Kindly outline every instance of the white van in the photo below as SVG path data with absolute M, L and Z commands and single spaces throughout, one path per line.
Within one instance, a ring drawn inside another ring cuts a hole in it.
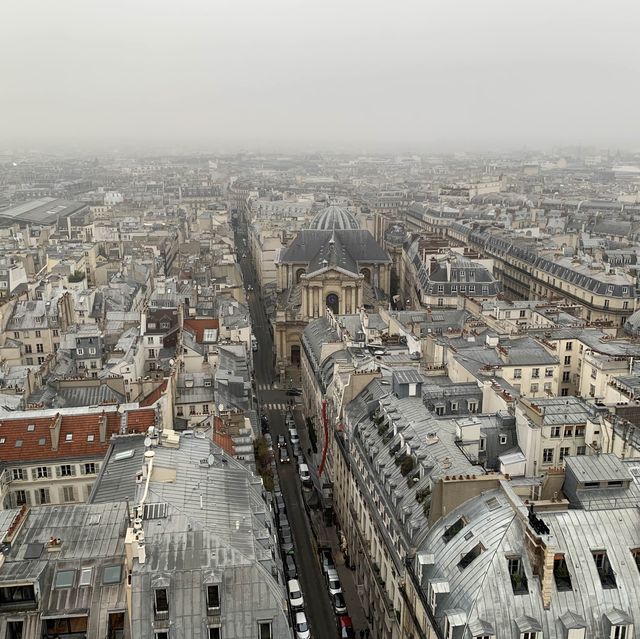
M 256 337 L 252 333 L 251 338 L 251 347 L 254 352 L 258 351 L 258 343 Z
M 298 468 L 299 474 L 302 484 L 306 486 L 310 486 L 312 482 L 310 473 L 309 468 L 307 464 L 301 463 Z

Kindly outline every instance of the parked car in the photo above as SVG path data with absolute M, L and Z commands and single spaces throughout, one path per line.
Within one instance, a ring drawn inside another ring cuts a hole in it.
M 288 463 L 290 462 L 290 458 L 287 447 L 285 446 L 280 448 L 279 449 L 279 460 L 281 464 L 284 463 Z
M 290 526 L 289 521 L 285 513 L 279 516 L 278 525 L 279 529 L 283 529 L 291 527 Z
M 299 474 L 301 481 L 304 486 L 311 486 L 312 482 L 310 473 L 308 465 L 302 462 L 299 466 Z
M 326 574 L 328 570 L 335 570 L 335 563 L 330 549 L 326 548 L 322 548 L 320 551 L 320 558 L 322 570 L 323 574 Z
M 347 615 L 348 611 L 347 610 L 346 603 L 344 598 L 343 593 L 336 593 L 333 597 L 332 602 L 335 614 L 339 616 L 342 615 Z
M 296 610 L 300 609 L 304 607 L 304 600 L 300 585 L 298 579 L 292 579 L 287 582 L 287 586 L 289 601 L 290 605 L 292 609 Z
M 295 635 L 297 639 L 310 639 L 310 631 L 309 624 L 305 615 L 304 611 L 295 613 L 294 621 L 294 627 Z
M 292 555 L 286 555 L 283 562 L 286 579 L 289 580 L 297 578 L 297 568 L 295 560 Z
M 329 569 L 326 573 L 327 580 L 330 597 L 336 594 L 342 592 L 341 584 L 338 575 L 337 571 L 334 569 Z
M 286 446 L 286 440 L 284 435 L 278 435 L 277 438 L 277 444 L 278 448 L 282 448 L 282 447 Z
M 283 497 L 281 493 L 277 492 L 278 493 L 274 493 L 273 501 L 273 505 L 274 511 L 279 521 L 282 516 L 286 516 L 286 509 Z
M 283 554 L 289 554 L 293 552 L 293 542 L 291 533 L 291 529 L 289 527 L 280 530 L 281 545 L 281 549 Z
M 286 391 L 286 395 L 291 396 L 298 396 L 302 395 L 302 390 L 298 388 L 288 388 Z
M 342 615 L 337 618 L 338 636 L 342 639 L 355 639 L 355 634 L 352 621 L 350 617 L 346 615 Z
M 296 429 L 294 428 L 290 428 L 289 431 L 289 435 L 292 446 L 296 444 L 300 445 L 300 440 L 299 435 Z
M 289 412 L 288 411 L 285 417 L 285 423 L 287 428 L 290 429 L 295 429 L 296 426 L 295 419 L 291 413 Z

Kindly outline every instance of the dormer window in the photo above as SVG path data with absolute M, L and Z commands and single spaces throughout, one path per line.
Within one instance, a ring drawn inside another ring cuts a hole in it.
M 207 608 L 209 612 L 214 611 L 219 613 L 221 605 L 220 596 L 220 588 L 218 584 L 213 585 L 206 585 Z
M 167 618 L 169 611 L 168 592 L 166 588 L 159 588 L 154 591 L 154 609 L 156 618 Z
M 617 588 L 617 585 L 614 572 L 608 559 L 606 550 L 597 550 L 591 552 L 598 572 L 603 589 L 612 589 Z

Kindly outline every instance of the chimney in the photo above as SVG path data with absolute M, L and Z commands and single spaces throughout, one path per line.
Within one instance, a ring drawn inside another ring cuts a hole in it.
M 107 434 L 107 417 L 103 410 L 103 412 L 99 418 L 99 434 L 101 443 L 105 443 Z
M 56 413 L 53 422 L 50 427 L 50 431 L 52 450 L 57 451 L 58 449 L 60 436 L 62 417 L 61 413 Z

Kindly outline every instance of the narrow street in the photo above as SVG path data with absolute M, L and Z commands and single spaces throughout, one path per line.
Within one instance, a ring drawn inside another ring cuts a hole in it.
M 281 490 L 283 495 L 292 532 L 299 578 L 305 601 L 305 610 L 311 626 L 312 637 L 319 639 L 334 639 L 337 634 L 335 616 L 332 609 L 324 577 L 321 570 L 316 545 L 304 507 L 299 479 L 295 462 L 293 458 L 289 464 L 277 464 Z M 278 435 L 286 435 L 285 417 L 287 401 L 291 399 L 282 388 L 273 388 L 272 381 L 274 377 L 272 340 L 263 304 L 258 296 L 257 285 L 251 262 L 248 257 L 240 260 L 245 287 L 251 285 L 254 290 L 247 293 L 254 334 L 258 343 L 258 351 L 254 353 L 254 363 L 256 390 L 260 405 L 265 407 L 274 444 Z M 236 246 L 240 248 L 241 238 L 246 236 L 244 227 L 240 225 L 236 240 Z

